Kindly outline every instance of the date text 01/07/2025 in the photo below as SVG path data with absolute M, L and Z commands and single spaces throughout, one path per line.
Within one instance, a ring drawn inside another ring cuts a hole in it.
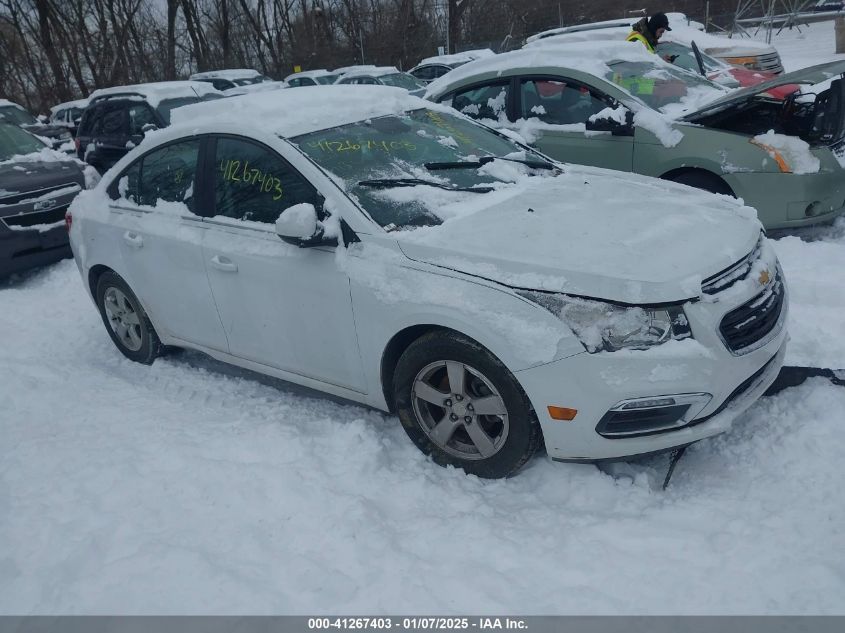
M 351 630 L 406 630 L 410 631 L 423 630 L 493 630 L 500 629 L 521 630 L 528 629 L 525 621 L 519 618 L 481 617 L 474 618 L 462 617 L 405 617 L 401 618 L 381 617 L 339 617 L 333 618 L 322 617 L 318 618 L 308 618 L 308 630 L 334 629 Z

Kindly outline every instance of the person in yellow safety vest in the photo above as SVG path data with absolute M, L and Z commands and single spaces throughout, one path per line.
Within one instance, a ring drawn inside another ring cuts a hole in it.
M 639 42 L 643 44 L 649 52 L 654 53 L 659 40 L 665 31 L 671 31 L 666 13 L 656 13 L 649 18 L 644 17 L 636 23 L 632 25 L 632 32 L 627 36 L 626 40 L 630 42 Z

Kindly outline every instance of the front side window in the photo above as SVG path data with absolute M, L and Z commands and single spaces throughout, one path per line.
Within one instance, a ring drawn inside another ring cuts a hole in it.
M 536 118 L 546 123 L 558 125 L 585 123 L 589 117 L 603 110 L 608 105 L 585 86 L 565 80 L 539 79 L 522 80 L 520 89 L 522 110 L 521 117 L 525 119 Z
M 264 147 L 244 140 L 232 138 L 219 138 L 216 144 L 215 195 L 216 215 L 242 220 L 273 224 L 286 208 L 301 203 L 316 203 L 316 193 L 307 181 L 275 153 Z
M 491 119 L 497 121 L 506 121 L 507 103 L 509 92 L 509 82 L 497 82 L 478 86 L 454 93 L 451 106 L 463 114 L 476 119 Z

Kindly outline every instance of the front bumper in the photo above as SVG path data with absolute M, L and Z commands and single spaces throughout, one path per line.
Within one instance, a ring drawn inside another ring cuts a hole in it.
M 66 229 L 63 224 L 45 230 L 33 229 L 12 230 L 7 227 L 0 218 L 0 279 L 14 273 L 49 264 L 72 256 Z
M 749 205 L 757 209 L 759 219 L 766 229 L 783 229 L 830 222 L 845 211 L 845 172 L 838 166 L 810 174 L 758 173 L 735 173 L 722 175 L 735 193 Z M 830 156 L 831 161 L 836 161 Z
M 753 404 L 775 380 L 783 364 L 788 336 L 785 325 L 788 315 L 788 294 L 783 286 L 782 306 L 774 327 L 755 344 L 738 351 L 731 351 L 719 331 L 721 321 L 741 303 L 755 300 L 756 296 L 737 297 L 738 291 L 726 293 L 732 298 L 720 301 L 704 300 L 684 306 L 695 339 L 674 341 L 643 351 L 628 350 L 593 354 L 584 353 L 514 373 L 534 406 L 541 425 L 548 454 L 557 461 L 592 461 L 616 459 L 660 451 L 687 444 L 728 430 L 736 417 Z M 680 403 L 691 402 L 687 417 L 673 423 L 655 415 L 652 419 L 663 426 L 651 432 L 623 434 L 607 433 L 608 414 L 622 410 L 622 403 L 646 399 L 657 403 L 672 397 Z M 548 413 L 549 405 L 577 409 L 577 414 L 572 421 L 553 420 Z

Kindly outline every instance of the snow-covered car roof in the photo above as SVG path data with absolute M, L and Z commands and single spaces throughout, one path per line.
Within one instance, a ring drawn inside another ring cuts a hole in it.
M 261 73 L 254 69 L 222 69 L 218 70 L 201 72 L 192 74 L 189 78 L 190 80 L 211 79 L 217 78 L 233 80 L 236 79 L 251 78 L 261 76 Z
M 229 96 L 236 96 L 256 92 L 264 92 L 288 88 L 289 84 L 285 81 L 265 81 L 257 83 L 245 85 L 227 89 L 222 91 L 223 94 Z
M 495 53 L 489 48 L 487 49 L 476 49 L 453 54 L 428 57 L 420 61 L 415 68 L 425 65 L 433 64 L 437 64 L 449 66 L 463 64 L 478 59 L 495 56 Z
M 65 102 L 55 105 L 50 108 L 50 113 L 55 113 L 61 110 L 76 108 L 84 109 L 89 103 L 89 99 L 87 98 L 77 100 Z
M 378 68 L 378 66 L 372 65 L 351 65 L 353 66 L 342 67 L 334 69 L 330 74 L 345 74 L 356 71 L 372 70 Z
M 141 84 L 109 87 L 96 90 L 89 96 L 89 100 L 110 96 L 126 94 L 136 94 L 146 99 L 151 106 L 155 107 L 163 100 L 173 98 L 196 96 L 200 97 L 210 94 L 224 95 L 207 82 L 193 81 L 169 81 Z
M 501 54 L 467 63 L 453 70 L 429 84 L 426 95 L 435 95 L 443 92 L 446 87 L 472 76 L 492 71 L 504 72 L 513 68 L 528 68 L 541 66 L 567 68 L 599 76 L 608 71 L 608 63 L 619 61 L 645 62 L 650 64 L 672 66 L 659 57 L 649 52 L 642 46 L 635 46 L 626 41 L 616 42 L 601 41 L 592 42 L 557 44 L 550 43 L 545 46 L 536 46 Z
M 229 125 L 258 127 L 264 132 L 287 138 L 382 116 L 395 115 L 411 110 L 425 108 L 454 113 L 452 109 L 411 96 L 405 89 L 385 86 L 333 85 L 329 86 L 308 86 L 295 89 L 255 93 L 185 106 L 173 111 L 169 132 L 184 128 L 198 134 L 205 129 L 213 130 L 222 125 Z
M 754 55 L 776 51 L 773 47 L 765 43 L 747 39 L 739 41 L 706 33 L 701 28 L 701 23 L 688 20 L 683 13 L 667 13 L 672 31 L 666 33 L 667 39 L 689 45 L 693 40 L 701 48 L 710 52 L 729 51 L 735 55 L 749 54 Z M 526 38 L 526 44 L 528 44 L 560 35 L 570 35 L 583 32 L 585 38 L 591 37 L 601 37 L 606 39 L 613 33 L 625 30 L 629 33 L 632 25 L 640 18 L 621 18 L 614 20 L 609 20 L 549 29 Z
M 363 68 L 351 70 L 343 74 L 343 79 L 364 76 L 377 77 L 392 74 L 397 74 L 401 72 L 399 69 L 394 66 L 380 66 L 382 67 L 373 66 L 369 68 Z
M 292 79 L 303 77 L 316 78 L 314 77 L 328 76 L 337 74 L 337 71 L 329 71 L 325 69 L 316 69 L 312 70 L 304 71 L 293 73 L 285 77 L 284 81 L 288 82 Z

